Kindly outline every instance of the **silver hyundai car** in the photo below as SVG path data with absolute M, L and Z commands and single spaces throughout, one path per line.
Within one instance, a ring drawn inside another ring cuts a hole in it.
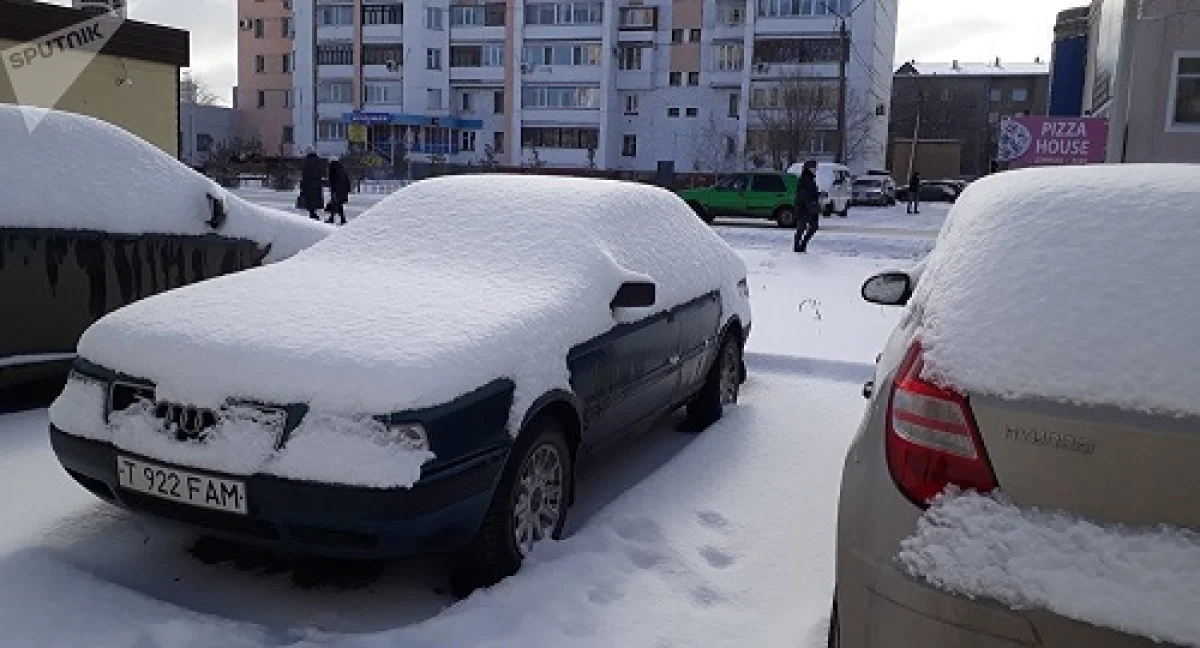
M 1194 278 L 1200 235 L 1200 165 L 1107 165 L 1004 172 L 980 181 L 968 189 L 950 213 L 933 251 L 916 270 L 878 274 L 862 286 L 868 302 L 907 308 L 879 360 L 875 380 L 864 389 L 870 405 L 845 460 L 838 513 L 836 578 L 829 645 L 856 648 L 1048 646 L 1106 648 L 1169 644 L 1200 645 L 1194 613 L 1200 612 L 1199 563 L 1169 565 L 1155 543 L 1160 536 L 1200 557 L 1200 320 Z M 936 511 L 940 501 L 957 493 L 972 494 L 1014 513 L 1014 524 L 1045 525 L 1034 534 L 1008 534 L 1003 524 L 959 524 Z M 1170 588 L 1173 581 L 1183 594 L 1169 597 L 1139 616 L 1148 598 Z M 908 560 L 916 536 L 923 544 L 919 561 Z M 1078 555 L 1094 545 L 1111 554 Z M 1063 587 L 1042 587 L 1042 579 L 1056 578 Z M 1106 543 L 1088 543 L 1092 534 L 1106 534 Z

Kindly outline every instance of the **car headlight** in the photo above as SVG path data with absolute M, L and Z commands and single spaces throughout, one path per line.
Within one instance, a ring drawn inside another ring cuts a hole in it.
M 427 434 L 425 429 L 422 425 L 413 423 L 388 423 L 387 427 L 389 441 L 398 445 L 407 450 L 420 451 L 428 451 L 430 448 Z

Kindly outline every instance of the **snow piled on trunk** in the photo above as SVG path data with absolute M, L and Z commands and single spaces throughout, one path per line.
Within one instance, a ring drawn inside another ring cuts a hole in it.
M 972 598 L 990 598 L 1016 609 L 1041 608 L 1072 619 L 1162 641 L 1200 647 L 1200 617 L 1195 613 L 1200 605 L 1200 533 L 1171 527 L 1143 528 L 1097 524 L 1063 512 L 1019 508 L 1001 495 L 949 493 L 936 499 L 920 520 L 915 534 L 903 542 L 897 560 L 907 572 L 947 591 Z
M 1107 404 L 1145 412 L 1176 415 L 1200 415 L 1200 384 L 1194 350 L 1200 348 L 1200 309 L 1195 306 L 1196 288 L 1192 277 L 1200 241 L 1196 207 L 1200 202 L 1200 165 L 1123 165 L 1024 170 L 997 174 L 972 184 L 951 210 L 913 302 L 923 306 L 923 339 L 927 378 L 968 391 L 1012 398 L 1038 397 L 1078 404 Z
M 5 161 L 3 195 L 0 199 L 0 228 L 76 230 L 128 234 L 210 235 L 257 242 L 264 249 L 270 246 L 267 262 L 286 258 L 324 238 L 334 229 L 302 217 L 250 203 L 219 186 L 151 144 L 114 125 L 87 116 L 52 110 L 32 133 L 28 130 L 19 106 L 0 104 L 0 140 Z M 224 203 L 228 220 L 219 228 L 210 228 L 210 196 Z

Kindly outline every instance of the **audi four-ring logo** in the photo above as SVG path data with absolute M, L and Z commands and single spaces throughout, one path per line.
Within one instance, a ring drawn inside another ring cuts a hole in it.
M 217 424 L 217 416 L 212 410 L 171 403 L 158 403 L 155 410 L 155 416 L 163 421 L 164 427 L 169 433 L 173 433 L 177 440 L 203 440 L 207 432 Z

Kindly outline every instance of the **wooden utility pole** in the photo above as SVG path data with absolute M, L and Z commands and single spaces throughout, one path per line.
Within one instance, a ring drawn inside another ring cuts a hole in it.
M 847 70 L 850 53 L 850 42 L 849 31 L 845 16 L 839 16 L 839 76 L 838 109 L 837 117 L 838 123 L 837 136 L 836 159 L 838 163 L 845 164 L 846 160 L 847 128 Z

